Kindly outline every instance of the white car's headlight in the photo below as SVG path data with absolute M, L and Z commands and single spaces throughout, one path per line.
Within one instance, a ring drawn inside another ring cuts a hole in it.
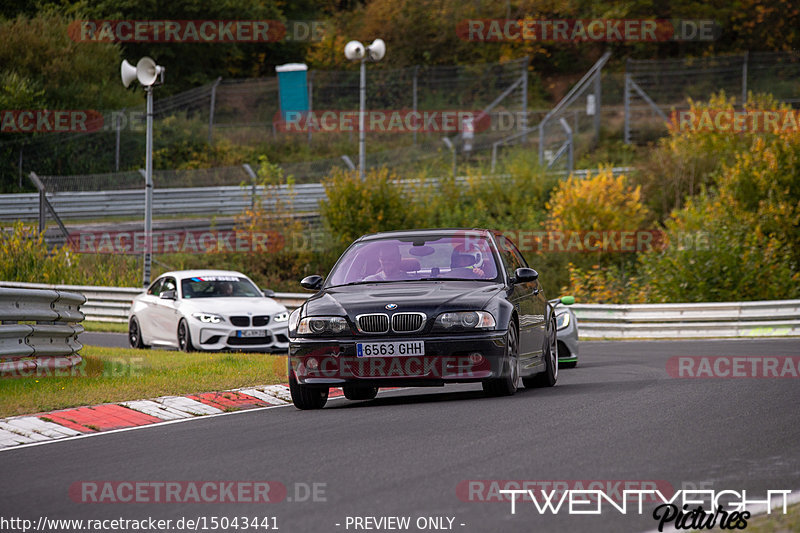
M 570 321 L 570 313 L 566 312 L 567 313 L 562 313 L 557 315 L 556 319 L 557 325 L 557 331 L 565 328 L 569 325 Z
M 284 311 L 284 312 L 278 314 L 274 316 L 273 321 L 276 322 L 284 322 L 288 321 L 289 317 L 289 313 L 288 311 Z
M 301 335 L 340 334 L 350 329 L 345 317 L 306 317 L 299 322 L 297 333 Z
M 224 321 L 223 317 L 219 315 L 211 313 L 195 312 L 197 313 L 192 313 L 192 316 L 201 322 L 205 323 L 216 324 Z
M 434 326 L 435 329 L 444 329 L 449 330 L 453 328 L 464 329 L 481 329 L 492 328 L 496 326 L 496 321 L 491 313 L 484 311 L 469 311 L 465 312 L 446 312 L 439 315 L 436 319 Z

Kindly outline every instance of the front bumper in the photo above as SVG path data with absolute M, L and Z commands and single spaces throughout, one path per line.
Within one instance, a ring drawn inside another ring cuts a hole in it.
M 191 329 L 193 343 L 196 349 L 208 351 L 239 350 L 243 351 L 264 352 L 284 352 L 288 350 L 288 324 L 284 322 L 264 327 L 237 327 L 229 325 L 220 325 L 194 324 Z M 248 331 L 262 331 L 264 336 L 246 336 Z
M 579 353 L 578 332 L 578 324 L 574 314 L 567 327 L 557 331 L 557 340 L 559 343 L 559 361 L 568 362 L 573 362 L 578 360 Z
M 340 339 L 319 339 L 297 338 L 291 340 L 289 347 L 289 365 L 298 382 L 305 385 L 338 386 L 345 384 L 357 384 L 387 387 L 392 386 L 435 386 L 450 383 L 475 382 L 502 376 L 507 341 L 505 332 L 492 331 L 479 334 L 440 336 L 394 337 L 367 337 Z M 424 355 L 416 356 L 372 357 L 356 357 L 356 344 L 360 342 L 395 342 L 400 341 L 425 342 Z M 480 354 L 480 361 L 475 355 Z

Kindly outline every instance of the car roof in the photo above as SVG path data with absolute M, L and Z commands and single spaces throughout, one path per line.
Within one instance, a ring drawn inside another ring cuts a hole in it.
M 403 238 L 408 237 L 463 233 L 467 235 L 478 235 L 487 237 L 498 232 L 480 228 L 426 228 L 428 229 L 400 230 L 381 232 L 365 235 L 355 240 L 360 241 L 374 240 L 386 238 Z
M 248 277 L 239 271 L 207 269 L 196 269 L 194 270 L 189 270 L 171 271 L 163 273 L 158 277 L 170 276 L 178 278 L 203 277 L 204 276 L 239 276 Z

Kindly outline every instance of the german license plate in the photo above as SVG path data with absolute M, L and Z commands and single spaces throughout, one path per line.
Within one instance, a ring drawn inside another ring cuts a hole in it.
M 237 337 L 266 337 L 266 330 L 237 330 Z
M 397 342 L 383 342 L 361 343 L 356 343 L 357 353 L 357 357 L 380 357 L 403 356 L 424 356 L 424 341 L 399 341 Z

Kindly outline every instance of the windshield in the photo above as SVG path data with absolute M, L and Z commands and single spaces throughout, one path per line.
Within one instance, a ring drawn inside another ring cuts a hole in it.
M 498 278 L 498 270 L 490 241 L 484 237 L 462 234 L 457 235 L 372 240 L 357 243 L 347 250 L 328 277 L 328 286 L 362 283 L 396 281 L 410 281 L 423 279 L 494 280 Z
M 182 295 L 185 299 L 196 298 L 229 297 L 261 297 L 264 295 L 247 278 L 236 276 L 204 276 L 187 278 L 181 281 Z

